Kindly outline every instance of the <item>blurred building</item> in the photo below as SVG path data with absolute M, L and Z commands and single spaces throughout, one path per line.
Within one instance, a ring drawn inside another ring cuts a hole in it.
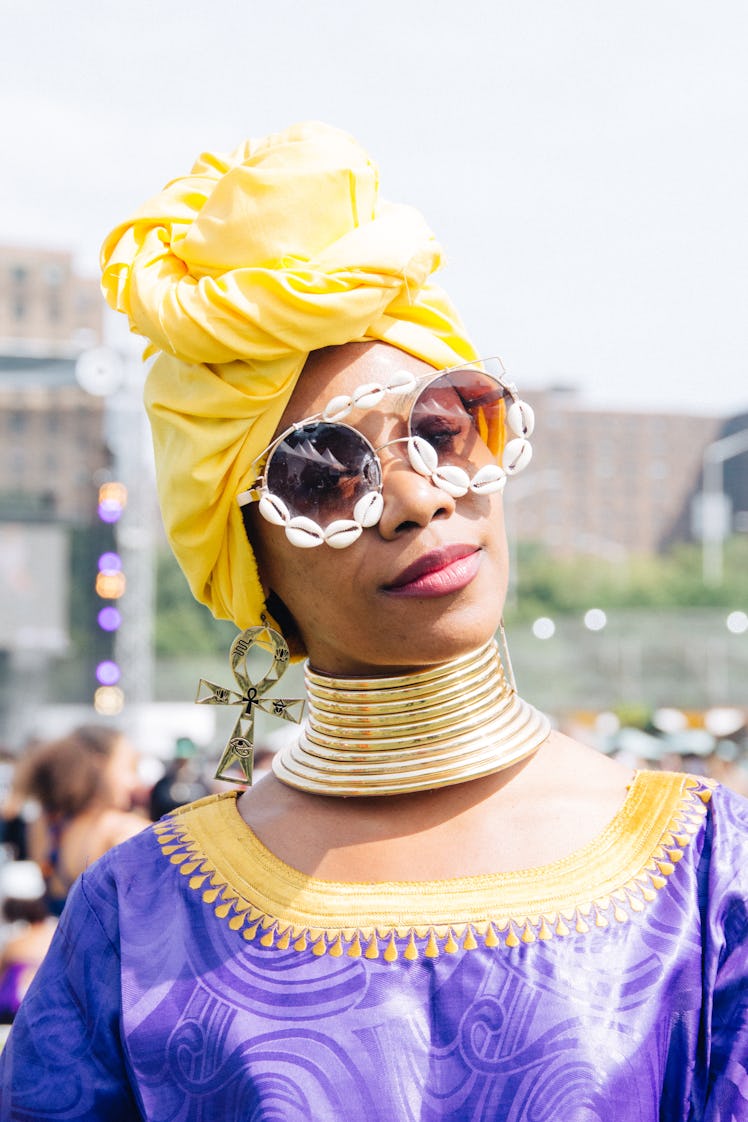
M 92 522 L 96 508 L 96 473 L 108 465 L 109 455 L 105 440 L 103 398 L 88 394 L 76 380 L 76 361 L 81 353 L 102 343 L 102 302 L 96 280 L 76 276 L 70 255 L 63 251 L 0 247 L 0 521 L 61 521 L 80 525 Z
M 7 355 L 70 358 L 101 341 L 103 304 L 97 279 L 77 276 L 70 253 L 60 250 L 0 246 L 0 353 Z
M 142 366 L 104 343 L 104 303 L 97 278 L 79 276 L 69 253 L 55 250 L 0 246 L 0 737 L 19 742 L 30 723 L 27 682 L 33 679 L 35 706 L 61 701 L 92 704 L 98 716 L 117 717 L 126 702 L 133 710 L 150 702 L 152 684 L 153 567 L 155 492 L 146 422 L 142 405 Z
M 86 392 L 76 377 L 77 359 L 101 344 L 103 329 L 102 301 L 96 280 L 77 276 L 70 254 L 61 251 L 0 246 L 0 728 L 8 739 L 22 731 L 23 707 L 29 692 L 23 686 L 33 672 L 37 700 L 44 700 L 44 661 L 67 651 L 71 640 L 71 570 L 95 570 L 97 504 L 97 488 L 111 461 L 103 397 Z M 93 626 L 78 610 L 75 623 L 81 629 Z M 98 653 L 95 641 L 90 642 L 91 658 Z
M 738 420 L 712 416 L 646 411 L 637 412 L 590 407 L 573 389 L 558 387 L 526 394 L 536 411 L 538 436 L 533 442 L 534 456 L 529 470 L 511 481 L 505 493 L 512 530 L 519 540 L 540 543 L 555 554 L 566 555 L 583 552 L 612 560 L 661 551 L 679 540 L 691 540 L 694 536 L 691 512 L 701 485 L 704 450 L 725 432 L 734 431 Z M 745 471 L 737 465 L 725 473 L 725 486 L 736 514 L 732 530 L 745 529 L 739 516 L 745 490 Z
M 89 395 L 76 383 L 74 359 L 16 356 L 0 353 L 0 521 L 57 520 L 79 525 L 91 522 L 96 510 L 96 474 L 107 466 L 110 458 L 104 435 L 104 403 L 102 398 Z
M 730 459 L 724 466 L 725 491 L 731 499 L 733 528 L 738 532 L 748 532 L 748 449 L 741 454 Z M 748 411 L 727 419 L 719 433 L 720 438 L 739 433 L 748 433 Z
M 710 500 L 714 505 L 713 515 L 717 520 L 717 525 L 712 527 L 712 532 L 717 536 L 748 532 L 748 413 L 744 412 L 730 417 L 721 422 L 711 444 L 711 452 L 724 456 L 719 465 L 717 476 L 721 483 L 720 493 Z M 701 462 L 697 482 L 695 500 L 685 502 L 673 532 L 674 541 L 690 537 L 700 538 L 704 517 L 700 493 L 705 485 L 704 466 Z

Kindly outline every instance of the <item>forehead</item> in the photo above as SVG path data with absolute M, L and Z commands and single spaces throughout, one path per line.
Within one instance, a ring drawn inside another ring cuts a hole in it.
M 294 422 L 322 411 L 334 396 L 350 392 L 359 385 L 369 382 L 383 384 L 397 370 L 404 369 L 418 376 L 434 371 L 430 365 L 388 344 L 373 341 L 372 343 L 352 343 L 315 352 L 310 355 L 280 422 L 279 431 Z

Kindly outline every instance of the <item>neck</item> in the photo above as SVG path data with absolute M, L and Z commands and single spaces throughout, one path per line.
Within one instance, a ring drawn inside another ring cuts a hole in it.
M 473 780 L 508 768 L 535 752 L 551 732 L 548 718 L 520 699 L 505 675 L 494 640 L 478 650 L 435 668 L 385 678 L 336 678 L 313 671 L 307 663 L 305 674 L 309 705 L 298 742 L 281 749 L 272 766 L 277 777 L 288 785 L 313 794 L 348 796 L 390 795 L 430 790 Z

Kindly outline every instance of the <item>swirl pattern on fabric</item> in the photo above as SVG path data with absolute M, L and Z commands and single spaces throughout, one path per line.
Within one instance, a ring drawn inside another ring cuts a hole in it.
M 306 123 L 260 140 L 248 140 L 228 155 L 202 154 L 188 175 L 175 179 L 107 237 L 101 255 L 103 292 L 110 305 L 128 316 L 131 330 L 150 341 L 145 354 L 158 356 L 149 374 L 145 397 L 153 432 L 160 501 L 169 541 L 197 599 L 242 629 L 259 624 L 264 600 L 235 498 L 251 482 L 251 462 L 270 441 L 310 351 L 353 341 L 382 340 L 438 368 L 477 357 L 447 296 L 429 279 L 442 261 L 441 249 L 421 215 L 413 208 L 380 200 L 378 168 L 349 135 L 320 123 Z
M 68 903 L 49 956 L 32 984 L 0 1059 L 0 1122 L 204 1122 L 205 1118 L 342 1122 L 535 1122 L 654 1122 L 731 1122 L 748 1117 L 748 1014 L 746 897 L 748 893 L 748 802 L 718 787 L 672 874 L 642 910 L 625 921 L 557 938 L 393 962 L 288 951 L 241 939 L 164 856 L 151 829 L 110 852 L 82 876 Z M 484 894 L 487 912 L 497 905 L 494 884 Z M 588 890 L 606 889 L 595 875 Z M 642 823 L 641 846 L 650 844 Z

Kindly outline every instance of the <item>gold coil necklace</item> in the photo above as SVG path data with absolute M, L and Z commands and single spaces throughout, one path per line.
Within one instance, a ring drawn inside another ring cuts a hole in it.
M 309 706 L 299 739 L 284 746 L 273 759 L 273 772 L 283 783 L 310 793 L 339 796 L 393 795 L 428 790 L 465 782 L 500 771 L 535 753 L 551 732 L 548 718 L 518 696 L 513 682 L 507 681 L 495 639 L 480 649 L 440 666 L 397 676 L 376 678 L 332 677 L 316 672 L 307 664 L 304 672 Z

